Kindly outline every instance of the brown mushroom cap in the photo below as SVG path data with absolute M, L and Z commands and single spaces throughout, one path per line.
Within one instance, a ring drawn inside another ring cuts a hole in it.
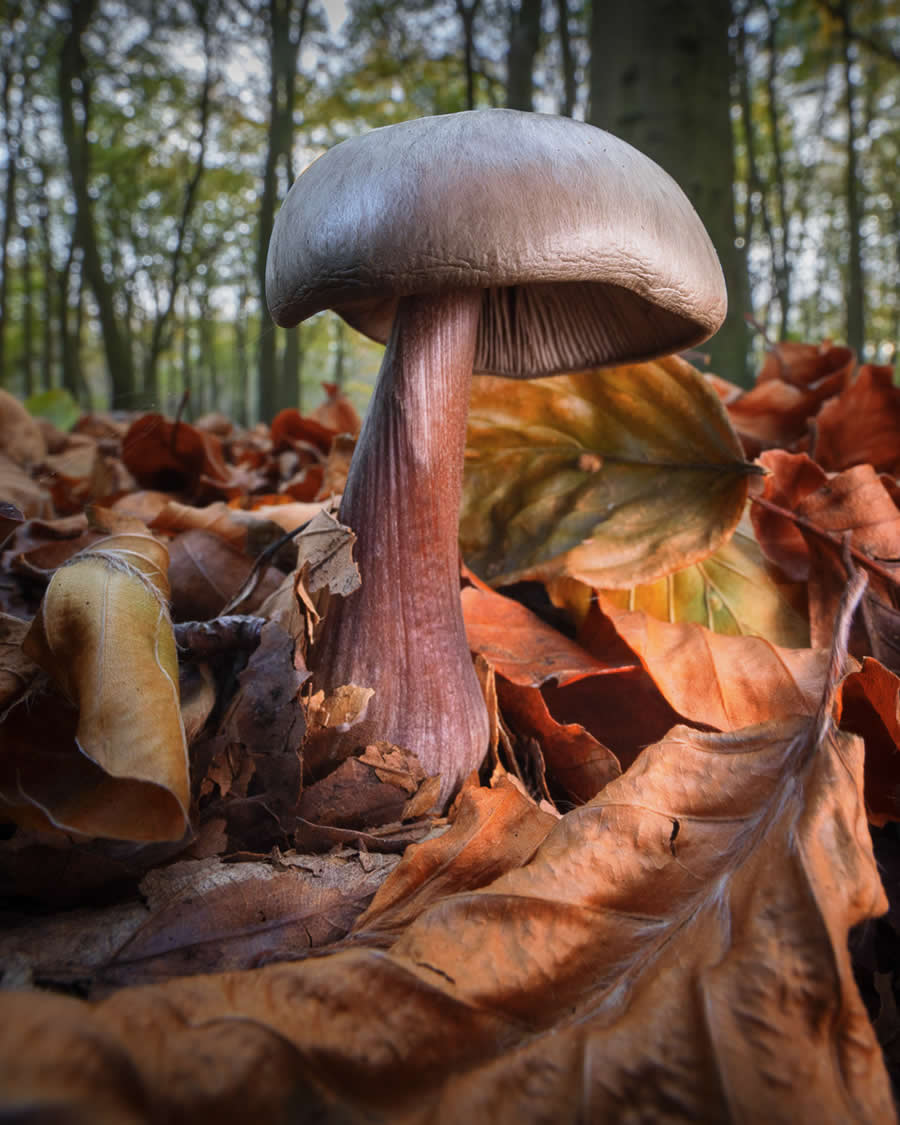
M 717 257 L 701 221 L 678 185 L 650 159 L 607 132 L 568 118 L 497 109 L 472 111 L 394 124 L 338 144 L 307 168 L 289 193 L 275 223 L 267 262 L 267 299 L 274 321 L 288 327 L 328 307 L 371 338 L 386 342 L 400 296 L 473 288 L 485 290 L 474 370 L 524 377 L 643 359 L 693 346 L 716 332 L 726 313 L 725 285 Z

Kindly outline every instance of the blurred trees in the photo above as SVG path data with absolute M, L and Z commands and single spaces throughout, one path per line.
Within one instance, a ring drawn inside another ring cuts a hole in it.
M 846 339 L 869 358 L 892 363 L 899 331 L 900 219 L 897 203 L 900 14 L 895 0 L 695 0 L 633 0 L 627 5 L 551 0 L 351 0 L 346 13 L 317 0 L 8 0 L 0 12 L 0 384 L 22 394 L 62 384 L 80 396 L 126 408 L 153 403 L 168 410 L 189 387 L 193 410 L 223 409 L 239 417 L 268 416 L 322 379 L 340 377 L 353 392 L 376 372 L 379 351 L 323 314 L 289 334 L 273 328 L 261 301 L 265 255 L 274 214 L 292 179 L 317 152 L 345 136 L 395 120 L 476 106 L 505 105 L 585 116 L 645 149 L 681 182 L 712 231 L 728 278 L 733 313 L 727 334 L 707 347 L 720 374 L 739 379 L 748 347 L 787 337 Z

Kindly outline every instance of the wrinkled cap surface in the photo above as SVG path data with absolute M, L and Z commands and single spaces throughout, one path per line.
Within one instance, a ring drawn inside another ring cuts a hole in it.
M 327 307 L 336 310 L 351 326 L 385 343 L 401 296 L 476 287 L 485 290 L 474 367 L 479 371 L 524 377 L 643 359 L 696 345 L 718 329 L 726 312 L 725 286 L 717 257 L 700 219 L 677 184 L 649 158 L 607 132 L 572 119 L 500 109 L 471 111 L 391 125 L 340 143 L 311 164 L 295 182 L 275 222 L 267 264 L 267 299 L 274 322 L 288 327 Z

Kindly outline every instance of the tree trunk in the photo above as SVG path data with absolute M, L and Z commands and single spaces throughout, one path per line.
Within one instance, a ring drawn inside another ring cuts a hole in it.
M 563 78 L 563 100 L 560 109 L 561 115 L 572 116 L 575 108 L 577 90 L 575 64 L 570 35 L 568 0 L 557 0 L 557 13 L 561 63 Z
M 163 351 L 170 347 L 172 340 L 171 320 L 178 292 L 183 282 L 183 264 L 189 245 L 189 227 L 201 179 L 204 174 L 210 113 L 213 76 L 213 56 L 211 40 L 211 24 L 215 17 L 208 0 L 196 0 L 194 7 L 197 20 L 201 26 L 204 48 L 205 68 L 198 109 L 197 155 L 191 175 L 185 187 L 176 235 L 175 245 L 170 258 L 168 282 L 153 322 L 150 343 L 144 360 L 143 385 L 146 392 L 159 394 L 157 383 L 159 359 Z
M 32 266 L 32 233 L 29 225 L 22 225 L 21 236 L 23 244 L 22 277 L 23 305 L 22 338 L 23 338 L 22 366 L 26 396 L 30 396 L 35 392 L 34 367 L 34 328 Z
M 684 189 L 707 228 L 721 260 L 729 294 L 730 309 L 725 325 L 703 349 L 711 355 L 711 369 L 739 384 L 748 384 L 746 313 L 747 275 L 745 257 L 735 244 L 733 147 L 730 114 L 731 65 L 728 38 L 731 15 L 728 0 L 631 0 L 627 3 L 594 3 L 591 25 L 590 99 L 589 120 L 633 144 L 664 167 Z
M 860 195 L 860 186 L 856 146 L 858 132 L 856 123 L 854 90 L 852 78 L 853 56 L 848 0 L 842 0 L 843 33 L 842 38 L 842 55 L 845 89 L 845 109 L 847 121 L 846 158 L 846 201 L 848 236 L 845 302 L 846 308 L 846 334 L 848 346 L 854 349 L 858 357 L 862 358 L 865 341 L 865 308 L 861 229 L 863 211 Z
M 258 349 L 258 384 L 259 412 L 261 419 L 269 421 L 277 411 L 281 395 L 278 384 L 275 327 L 268 314 L 265 293 L 266 262 L 279 193 L 279 170 L 284 169 L 288 179 L 294 133 L 294 112 L 296 97 L 296 77 L 298 53 L 305 29 L 309 0 L 300 0 L 299 8 L 294 0 L 268 0 L 269 27 L 270 73 L 268 142 L 258 220 L 257 275 L 260 299 L 261 320 Z
M 97 6 L 97 0 L 71 0 L 68 29 L 61 47 L 57 74 L 62 133 L 75 205 L 75 237 L 83 253 L 82 269 L 96 301 L 101 327 L 105 357 L 114 398 L 131 406 L 136 385 L 135 372 L 132 354 L 116 313 L 113 287 L 104 274 L 89 187 L 89 143 L 87 138 L 90 102 L 90 77 L 80 42 Z M 76 124 L 75 109 L 76 98 L 81 102 L 82 120 Z
M 530 111 L 534 110 L 533 91 L 535 58 L 540 47 L 542 0 L 519 0 L 518 6 L 512 6 L 510 10 L 510 27 L 507 63 L 506 103 L 509 108 Z
M 8 306 L 9 280 L 9 245 L 14 227 L 16 212 L 16 176 L 18 164 L 18 130 L 13 124 L 10 101 L 10 90 L 13 78 L 11 57 L 6 53 L 0 78 L 0 110 L 3 120 L 3 138 L 7 153 L 6 179 L 4 193 L 4 207 L 0 232 L 0 384 L 7 384 L 6 359 L 6 345 L 7 327 L 9 323 Z
M 456 0 L 456 10 L 461 20 L 463 35 L 463 56 L 466 97 L 466 109 L 475 109 L 475 67 L 474 24 L 476 13 L 481 0 L 473 0 L 467 5 L 464 0 Z
M 767 43 L 768 53 L 766 83 L 766 107 L 769 126 L 773 163 L 773 192 L 777 207 L 777 238 L 773 239 L 773 271 L 780 312 L 780 337 L 783 341 L 788 335 L 791 301 L 791 255 L 789 241 L 789 231 L 790 217 L 787 205 L 787 195 L 781 139 L 781 128 L 778 110 L 777 79 L 778 60 L 777 35 L 778 9 L 773 0 L 767 0 L 767 14 L 768 20 Z

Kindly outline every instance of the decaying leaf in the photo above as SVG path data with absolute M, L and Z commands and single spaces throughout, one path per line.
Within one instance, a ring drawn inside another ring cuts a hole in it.
M 140 841 L 179 839 L 186 831 L 189 794 L 187 752 L 179 707 L 177 658 L 167 607 L 166 548 L 146 532 L 110 535 L 56 571 L 22 648 L 49 675 L 74 710 L 70 711 L 46 698 L 18 706 L 4 723 L 4 744 L 0 760 L 3 802 L 9 816 L 27 823 L 45 824 L 89 835 Z M 43 739 L 28 728 L 40 719 Z
M 833 729 L 829 706 L 817 713 L 723 735 L 676 727 L 592 802 L 560 818 L 526 861 L 486 883 L 447 878 L 455 893 L 433 899 L 386 950 L 352 949 L 298 964 L 189 978 L 117 993 L 95 1006 L 58 996 L 25 994 L 0 998 L 4 1098 L 32 1116 L 63 1107 L 71 1120 L 102 1111 L 114 1120 L 289 1120 L 300 1112 L 324 1122 L 635 1121 L 891 1122 L 896 1119 L 880 1049 L 855 984 L 847 948 L 848 927 L 884 911 L 886 902 L 873 857 L 862 800 L 862 743 Z M 544 816 L 533 804 L 524 818 L 535 823 Z
M 461 598 L 468 642 L 471 650 L 482 655 L 507 681 L 524 686 L 538 687 L 551 679 L 561 685 L 589 676 L 608 674 L 621 670 L 622 664 L 617 661 L 604 661 L 569 639 L 517 602 L 490 590 L 469 586 L 462 590 Z
M 821 694 L 829 659 L 825 650 L 783 648 L 756 636 L 723 636 L 699 625 L 667 623 L 641 611 L 621 612 L 601 595 L 598 602 L 619 634 L 637 656 L 671 706 L 683 717 L 722 731 L 734 730 L 770 719 L 814 712 Z
M 865 365 L 860 368 L 853 381 L 838 395 L 824 404 L 816 417 L 815 440 L 812 456 L 826 469 L 836 471 L 867 462 L 877 470 L 896 475 L 900 470 L 900 389 L 895 384 L 893 367 Z
M 470 413 L 460 540 L 467 563 L 490 584 L 568 573 L 596 587 L 628 587 L 651 580 L 710 554 L 733 531 L 746 501 L 749 468 L 719 399 L 693 367 L 675 356 L 650 363 L 519 382 L 484 375 L 475 378 Z

